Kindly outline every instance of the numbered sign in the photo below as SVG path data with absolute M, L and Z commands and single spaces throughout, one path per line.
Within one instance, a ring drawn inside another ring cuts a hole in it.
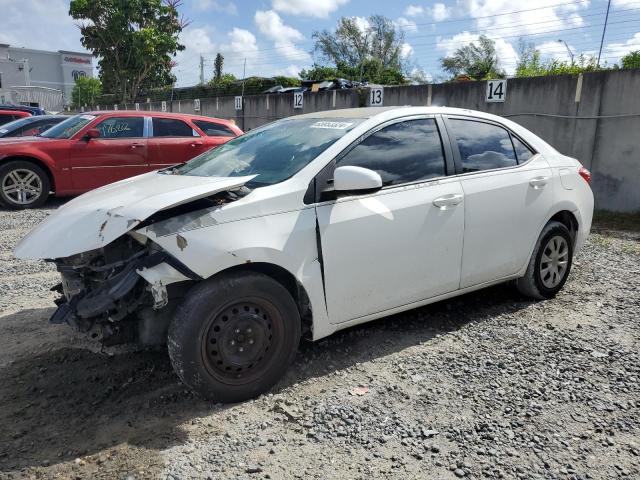
M 503 79 L 499 80 L 487 80 L 486 98 L 486 102 L 504 102 L 506 98 L 507 80 Z
M 200 99 L 194 99 L 194 111 L 200 111 Z
M 167 103 L 166 101 L 162 101 L 161 104 L 161 110 L 162 112 L 166 112 L 167 110 Z
M 381 88 L 372 88 L 370 89 L 369 100 L 369 105 L 372 106 L 382 106 L 383 104 L 383 88 L 379 87 Z
M 243 97 L 241 96 L 236 96 L 235 99 L 235 109 L 238 110 L 242 110 L 243 106 Z
M 114 110 L 116 110 L 117 112 L 118 108 L 118 104 L 114 104 Z
M 135 110 L 138 111 L 140 110 L 140 105 L 139 103 L 135 103 Z
M 294 109 L 302 109 L 303 107 L 303 93 L 301 92 L 295 92 L 293 98 L 293 105 Z

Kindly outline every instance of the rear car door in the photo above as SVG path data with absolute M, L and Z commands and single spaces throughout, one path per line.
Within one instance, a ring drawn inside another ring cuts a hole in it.
M 464 220 L 462 189 L 458 178 L 446 176 L 451 147 L 441 139 L 444 133 L 442 124 L 433 117 L 420 117 L 394 121 L 375 130 L 348 149 L 322 171 L 316 179 L 316 191 L 324 190 L 316 206 L 322 253 L 328 314 L 333 324 L 349 321 L 456 290 L 459 286 Z M 383 189 L 367 194 L 349 194 L 322 202 L 324 197 L 330 194 L 334 167 L 351 165 L 378 171 L 383 181 Z M 453 169 L 452 160 L 448 168 Z
M 143 116 L 105 116 L 96 124 L 90 126 L 100 131 L 100 137 L 89 139 L 82 136 L 72 145 L 70 152 L 70 164 L 74 188 L 80 191 L 85 191 L 126 178 L 143 173 L 147 170 L 147 140 L 145 136 L 145 122 Z
M 447 129 L 452 139 L 456 167 L 465 197 L 465 227 L 461 279 L 461 288 L 498 280 L 516 273 L 524 266 L 542 228 L 552 204 L 551 170 L 546 160 L 512 132 L 500 124 L 476 118 L 448 116 L 446 120 Z
M 152 117 L 152 125 L 151 134 L 148 141 L 149 149 L 149 161 L 148 170 L 154 170 L 167 167 L 173 165 L 184 163 L 194 157 L 207 150 L 206 145 L 199 133 L 194 130 L 193 127 L 183 120 L 174 118 Z

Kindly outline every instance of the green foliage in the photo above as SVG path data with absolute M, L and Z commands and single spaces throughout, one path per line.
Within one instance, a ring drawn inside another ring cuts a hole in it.
M 114 94 L 117 99 L 125 101 L 133 101 L 141 90 L 170 85 L 176 81 L 170 70 L 174 65 L 171 58 L 185 47 L 178 42 L 178 36 L 186 24 L 178 15 L 177 9 L 180 5 L 180 0 L 71 0 L 69 12 L 73 19 L 81 21 L 80 28 L 83 46 L 99 58 L 100 77 L 105 91 Z
M 603 68 L 598 68 L 596 58 L 592 56 L 579 55 L 577 61 L 564 61 L 556 59 L 552 59 L 545 61 L 541 61 L 541 53 L 532 45 L 521 44 L 518 61 L 515 74 L 516 77 L 527 77 L 568 74 L 576 74 L 598 70 Z
M 323 80 L 335 78 L 343 78 L 385 84 L 406 84 L 405 74 L 409 66 L 402 54 L 404 34 L 390 19 L 379 15 L 371 15 L 365 23 L 354 17 L 345 17 L 341 18 L 335 31 L 314 31 L 315 49 L 327 63 L 323 65 L 314 64 L 311 69 L 300 72 L 300 76 L 306 79 Z
M 633 51 L 622 57 L 621 62 L 622 68 L 627 69 L 631 69 L 640 68 L 640 50 L 635 50 L 637 51 Z
M 83 106 L 91 106 L 96 104 L 96 99 L 98 99 L 102 93 L 102 85 L 99 79 L 87 77 L 81 77 L 76 80 L 72 93 L 72 105 L 76 108 Z
M 444 71 L 448 73 L 454 78 L 460 75 L 465 75 L 474 80 L 481 80 L 499 78 L 503 78 L 505 74 L 498 67 L 498 59 L 494 41 L 483 35 L 476 41 L 457 49 L 452 56 L 441 58 L 441 65 Z
M 222 54 L 221 53 L 217 53 L 217 54 L 214 61 L 214 75 L 213 80 L 217 82 L 221 79 L 223 72 L 223 68 L 224 58 Z

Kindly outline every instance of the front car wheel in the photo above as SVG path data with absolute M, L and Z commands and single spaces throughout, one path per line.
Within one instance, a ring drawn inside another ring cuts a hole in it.
M 203 397 L 222 402 L 237 402 L 257 396 L 272 387 L 282 376 L 294 357 L 300 340 L 300 318 L 297 306 L 289 292 L 279 283 L 267 276 L 256 272 L 233 272 L 201 283 L 192 289 L 178 309 L 169 329 L 168 338 L 169 355 L 176 372 L 183 382 Z
M 0 203 L 8 208 L 17 209 L 21 209 L 34 208 L 43 205 L 49 196 L 50 188 L 50 182 L 47 174 L 38 166 L 30 162 L 24 161 L 12 161 L 0 166 Z

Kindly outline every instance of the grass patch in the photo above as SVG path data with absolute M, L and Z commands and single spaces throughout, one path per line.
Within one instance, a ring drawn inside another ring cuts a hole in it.
M 640 212 L 628 213 L 606 211 L 604 210 L 595 210 L 593 220 L 593 231 L 614 230 L 636 232 L 640 232 Z

